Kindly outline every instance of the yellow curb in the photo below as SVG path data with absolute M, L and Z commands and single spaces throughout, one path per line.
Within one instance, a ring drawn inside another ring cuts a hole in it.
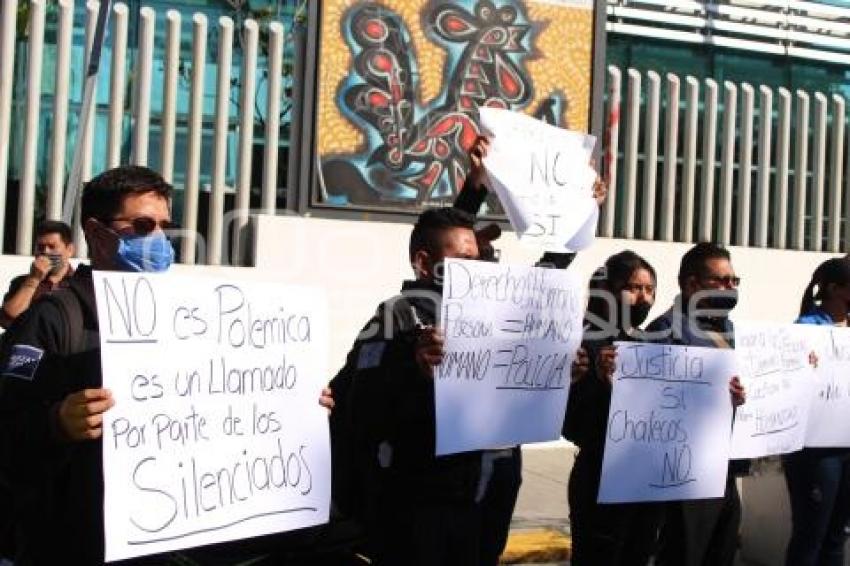
M 512 532 L 509 536 L 505 551 L 500 560 L 500 564 L 539 563 L 563 562 L 570 559 L 571 551 L 571 539 L 569 535 L 554 529 L 539 529 L 526 531 Z

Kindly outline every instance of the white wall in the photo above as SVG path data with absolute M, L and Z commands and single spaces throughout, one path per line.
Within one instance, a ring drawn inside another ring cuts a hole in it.
M 256 268 L 272 279 L 324 287 L 330 298 L 334 332 L 332 340 L 330 367 L 339 367 L 356 334 L 371 315 L 379 302 L 399 291 L 402 280 L 412 276 L 407 253 L 411 224 L 334 220 L 288 216 L 260 216 L 257 220 Z M 796 317 L 801 295 L 815 267 L 830 254 L 732 247 L 731 252 L 735 269 L 742 278 L 740 306 L 736 309 L 736 318 L 788 322 Z M 612 254 L 629 248 L 646 258 L 657 270 L 659 284 L 657 302 L 651 316 L 659 314 L 668 307 L 677 292 L 676 277 L 681 257 L 691 244 L 653 242 L 636 240 L 598 239 L 591 249 L 579 254 L 571 269 L 576 269 L 586 278 Z M 505 233 L 496 245 L 502 250 L 502 262 L 530 265 L 540 257 L 539 251 L 525 247 L 512 233 Z

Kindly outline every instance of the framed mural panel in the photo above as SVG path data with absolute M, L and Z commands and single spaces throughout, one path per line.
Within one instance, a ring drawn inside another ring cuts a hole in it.
M 312 151 L 310 160 L 302 159 L 302 178 L 311 180 L 308 207 L 417 214 L 423 207 L 449 205 L 460 191 L 468 168 L 467 151 L 479 134 L 478 107 L 494 106 L 523 112 L 559 126 L 590 132 L 601 107 L 599 72 L 593 68 L 604 66 L 604 12 L 590 0 L 387 0 L 377 1 L 325 0 L 316 3 L 308 50 L 318 54 L 306 81 L 314 81 L 304 101 L 304 126 L 310 131 L 302 139 Z M 502 214 L 495 199 L 488 199 L 488 215 Z M 591 108 L 596 97 L 599 109 Z

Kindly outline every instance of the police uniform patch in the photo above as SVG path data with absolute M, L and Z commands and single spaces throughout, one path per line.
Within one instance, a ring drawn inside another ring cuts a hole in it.
M 22 345 L 13 345 L 6 364 L 3 370 L 3 375 L 11 376 L 31 381 L 44 354 L 44 350 L 32 346 Z
M 359 352 L 358 358 L 357 369 L 371 369 L 379 366 L 387 343 L 383 341 L 378 342 L 370 342 L 362 345 Z

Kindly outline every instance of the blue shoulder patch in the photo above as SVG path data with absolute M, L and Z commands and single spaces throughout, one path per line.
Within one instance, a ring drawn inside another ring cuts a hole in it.
M 369 369 L 377 367 L 381 364 L 383 354 L 386 347 L 386 342 L 382 341 L 365 343 L 361 346 L 358 357 L 357 368 L 358 370 L 365 369 Z
M 1 374 L 32 381 L 35 373 L 44 354 L 44 350 L 32 346 L 24 345 L 14 345 L 11 349 L 7 362 Z

